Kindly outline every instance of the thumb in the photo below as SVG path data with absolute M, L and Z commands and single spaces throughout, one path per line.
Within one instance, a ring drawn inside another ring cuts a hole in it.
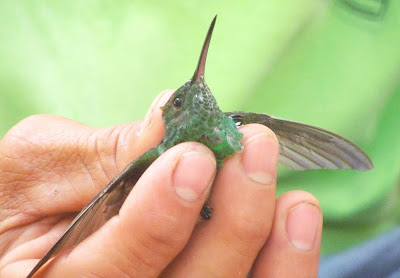
M 164 105 L 173 91 L 168 90 L 161 93 L 153 103 L 144 121 L 103 128 L 90 127 L 78 122 L 55 115 L 37 115 L 26 118 L 11 129 L 0 142 L 0 167 L 7 175 L 0 176 L 0 182 L 5 190 L 12 193 L 3 205 L 11 212 L 23 213 L 29 211 L 32 222 L 43 217 L 60 213 L 80 211 L 106 184 L 134 159 L 161 141 L 164 130 L 159 107 Z

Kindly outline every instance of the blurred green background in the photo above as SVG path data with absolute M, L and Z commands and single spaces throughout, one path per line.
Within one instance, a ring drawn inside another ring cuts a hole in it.
M 371 156 L 376 168 L 369 172 L 339 171 L 317 171 L 295 172 L 281 168 L 278 183 L 278 194 L 293 189 L 302 189 L 313 193 L 320 200 L 324 216 L 323 255 L 338 251 L 399 225 L 400 211 L 398 190 L 400 169 L 400 1 L 378 0 L 344 0 L 240 1 L 156 1 L 33 1 L 1 0 L 0 6 L 0 136 L 24 117 L 39 113 L 58 114 L 93 126 L 105 126 L 119 124 L 143 118 L 151 102 L 160 91 L 167 88 L 177 88 L 192 76 L 207 29 L 214 15 L 219 14 L 207 62 L 206 78 L 223 111 L 244 110 L 261 112 L 322 127 L 338 133 L 359 144 Z

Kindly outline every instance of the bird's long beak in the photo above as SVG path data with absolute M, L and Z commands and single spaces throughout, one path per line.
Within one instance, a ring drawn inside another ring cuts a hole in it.
M 197 67 L 191 80 L 191 84 L 194 84 L 200 77 L 204 76 L 205 67 L 208 50 L 213 31 L 217 16 L 215 16 L 210 26 L 203 45 L 199 59 Z

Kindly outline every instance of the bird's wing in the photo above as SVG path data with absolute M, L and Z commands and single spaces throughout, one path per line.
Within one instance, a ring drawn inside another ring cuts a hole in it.
M 252 123 L 257 123 L 262 124 L 270 128 L 276 135 L 279 141 L 280 151 L 280 156 L 279 161 L 285 166 L 294 170 L 319 169 L 353 169 L 361 171 L 369 170 L 373 168 L 373 164 L 367 154 L 356 145 L 348 140 L 338 135 L 326 130 L 317 127 L 290 121 L 278 119 L 265 114 L 244 112 L 229 112 L 224 115 L 231 117 L 237 125 L 242 125 Z
M 118 213 L 129 193 L 143 173 L 158 156 L 158 152 L 157 148 L 153 148 L 145 153 L 130 164 L 117 176 L 99 193 L 92 200 L 76 217 L 69 226 L 61 237 L 43 257 L 29 274 L 26 278 L 31 278 L 41 267 L 60 252 L 69 248 L 77 245 L 86 238 L 101 227 L 107 221 Z

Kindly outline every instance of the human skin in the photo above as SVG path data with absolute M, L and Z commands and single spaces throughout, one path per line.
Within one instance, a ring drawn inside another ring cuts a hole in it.
M 242 127 L 244 150 L 225 160 L 223 167 L 216 174 L 216 163 L 213 153 L 203 145 L 193 142 L 182 143 L 170 149 L 156 160 L 141 177 L 117 215 L 91 236 L 73 249 L 64 252 L 38 272 L 35 277 L 245 277 L 251 268 L 251 277 L 317 277 L 322 224 L 322 214 L 317 199 L 305 191 L 290 191 L 275 199 L 276 173 L 278 157 L 278 142 L 272 131 L 263 125 L 252 124 Z M 156 99 L 143 121 L 104 128 L 95 128 L 54 115 L 38 115 L 27 118 L 12 128 L 0 142 L 0 277 L 25 277 L 38 261 L 61 235 L 76 214 L 115 176 L 131 161 L 161 141 L 164 130 L 160 108 L 174 91 L 166 90 Z M 208 204 L 214 209 L 211 221 L 199 220 L 199 213 L 206 199 Z

